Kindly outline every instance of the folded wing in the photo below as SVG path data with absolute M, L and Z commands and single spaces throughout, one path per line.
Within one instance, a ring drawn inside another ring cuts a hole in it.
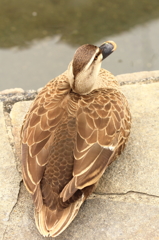
M 129 134 L 130 126 L 130 115 L 126 100 L 123 94 L 117 91 L 112 89 L 104 90 L 93 91 L 89 96 L 83 96 L 79 104 L 79 108 L 77 114 L 77 135 L 74 153 L 75 162 L 74 160 L 73 179 L 67 184 L 60 195 L 63 199 L 63 201 L 67 201 L 78 189 L 84 189 L 97 183 L 99 179 L 102 175 L 107 167 L 115 158 L 124 149 L 125 143 Z
M 67 95 L 69 90 L 69 85 L 67 81 L 59 81 L 56 79 L 48 83 L 38 95 L 25 118 L 21 132 L 22 146 L 22 170 L 24 182 L 28 190 L 33 196 L 34 202 L 37 209 L 41 209 L 43 202 L 41 193 L 40 182 L 43 176 L 44 172 L 48 159 L 49 149 L 52 144 L 54 137 L 54 133 L 57 126 L 60 122 L 64 116 L 64 111 L 62 107 L 62 103 Z

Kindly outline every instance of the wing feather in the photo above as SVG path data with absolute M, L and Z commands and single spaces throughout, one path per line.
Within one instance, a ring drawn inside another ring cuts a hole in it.
M 21 132 L 22 146 L 22 169 L 24 182 L 27 188 L 33 195 L 35 205 L 39 210 L 42 203 L 41 189 L 39 184 L 43 176 L 44 172 L 48 159 L 48 154 L 54 135 L 54 131 L 62 118 L 63 114 L 63 106 L 62 102 L 67 95 L 69 91 L 69 86 L 68 82 L 64 77 L 64 81 L 60 81 L 57 79 L 48 83 L 44 88 L 38 95 L 31 107 L 25 118 L 22 128 Z M 60 88 L 61 90 L 57 89 Z
M 127 106 L 127 102 L 123 94 L 113 89 L 104 90 L 94 91 L 90 97 L 89 95 L 89 105 L 87 102 L 87 96 L 83 96 L 81 100 L 81 105 L 79 101 L 79 108 L 77 114 L 77 133 L 76 144 L 74 152 L 74 159 L 75 157 L 73 172 L 73 177 L 69 183 L 64 188 L 60 195 L 63 199 L 63 201 L 67 201 L 78 189 L 83 189 L 87 187 L 96 183 L 102 175 L 106 168 L 113 160 L 115 156 L 121 152 L 121 145 L 124 149 L 125 142 L 129 134 L 130 125 L 126 122 L 125 118 L 129 115 L 129 123 L 130 121 L 130 115 L 129 110 Z

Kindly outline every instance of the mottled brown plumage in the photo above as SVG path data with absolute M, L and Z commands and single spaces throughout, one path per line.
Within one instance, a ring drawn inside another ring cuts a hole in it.
M 36 224 L 41 234 L 45 236 L 57 236 L 69 225 L 76 215 L 82 203 L 90 194 L 107 167 L 123 150 L 130 131 L 130 114 L 127 102 L 124 96 L 120 91 L 114 76 L 109 72 L 100 68 L 103 59 L 115 50 L 116 46 L 114 42 L 105 42 L 100 48 L 92 45 L 82 45 L 76 52 L 72 62 L 70 63 L 67 71 L 48 83 L 37 96 L 25 118 L 21 133 L 22 141 L 22 165 L 23 179 L 28 191 L 32 194 L 35 206 L 35 216 Z

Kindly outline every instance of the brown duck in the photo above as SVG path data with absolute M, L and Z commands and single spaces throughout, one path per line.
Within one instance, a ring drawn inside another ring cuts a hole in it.
M 71 62 L 68 67 L 68 70 L 48 83 L 37 96 L 25 118 L 22 128 L 21 136 L 22 138 L 22 169 L 24 182 L 28 191 L 32 194 L 35 206 L 35 218 L 37 227 L 42 235 L 55 237 L 67 228 L 77 214 L 81 205 L 94 189 L 98 181 L 108 166 L 124 148 L 126 142 L 130 131 L 130 114 L 126 98 L 120 91 L 118 84 L 114 76 L 109 72 L 101 68 L 101 62 L 116 49 L 116 44 L 112 41 L 107 41 L 99 47 L 88 44 L 82 46 L 78 48 Z

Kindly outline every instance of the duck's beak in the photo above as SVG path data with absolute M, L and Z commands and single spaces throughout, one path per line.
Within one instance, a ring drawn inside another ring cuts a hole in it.
M 116 50 L 117 46 L 115 42 L 111 41 L 107 41 L 105 42 L 99 47 L 101 51 L 103 56 L 103 60 L 107 57 L 113 52 Z

